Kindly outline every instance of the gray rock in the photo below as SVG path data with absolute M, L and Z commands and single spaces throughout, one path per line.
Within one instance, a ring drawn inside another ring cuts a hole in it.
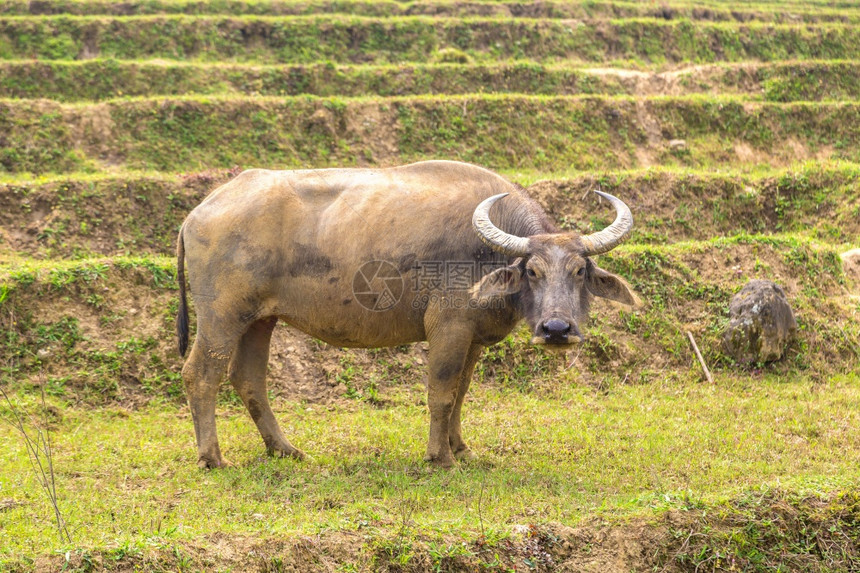
M 852 249 L 840 255 L 843 265 L 843 269 L 846 275 L 860 285 L 860 249 Z
M 730 305 L 730 322 L 723 336 L 723 350 L 739 363 L 758 362 L 769 362 L 781 358 L 786 348 L 796 335 L 797 325 L 794 316 L 783 289 L 771 281 L 763 280 L 751 280 L 733 298 Z

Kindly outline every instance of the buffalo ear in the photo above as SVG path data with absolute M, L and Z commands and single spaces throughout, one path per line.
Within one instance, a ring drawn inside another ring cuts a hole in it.
M 517 258 L 511 265 L 496 270 L 483 277 L 480 281 L 473 286 L 471 290 L 471 294 L 472 298 L 478 301 L 485 301 L 514 294 L 520 291 L 522 287 L 522 277 L 524 270 L 524 265 L 521 258 Z
M 638 298 L 623 279 L 596 266 L 589 259 L 588 264 L 587 275 L 585 283 L 586 287 L 593 295 L 615 301 L 626 305 L 637 306 L 641 304 Z

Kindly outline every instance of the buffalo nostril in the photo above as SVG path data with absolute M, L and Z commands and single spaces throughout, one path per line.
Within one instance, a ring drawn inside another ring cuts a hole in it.
M 565 341 L 571 329 L 571 325 L 565 321 L 556 318 L 552 318 L 543 324 L 544 334 L 545 338 L 549 341 Z

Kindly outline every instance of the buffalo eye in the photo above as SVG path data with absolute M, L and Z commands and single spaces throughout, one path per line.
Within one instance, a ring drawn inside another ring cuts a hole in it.
M 526 271 L 527 275 L 531 278 L 532 278 L 536 277 L 536 273 L 533 269 L 529 268 Z
M 577 272 L 577 276 L 581 277 L 585 275 L 585 267 L 583 266 L 584 267 L 580 267 Z

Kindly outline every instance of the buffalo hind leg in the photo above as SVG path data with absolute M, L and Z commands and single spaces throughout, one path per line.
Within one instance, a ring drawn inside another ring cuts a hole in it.
M 202 469 L 223 467 L 229 464 L 222 458 L 217 436 L 215 420 L 216 399 L 220 384 L 225 372 L 229 356 L 212 351 L 198 337 L 182 370 L 182 374 L 186 387 L 186 392 L 193 420 L 198 451 L 198 466 Z
M 268 454 L 278 457 L 290 456 L 302 460 L 306 454 L 290 444 L 283 434 L 271 408 L 267 395 L 266 374 L 272 332 L 277 322 L 277 318 L 272 317 L 255 321 L 240 340 L 237 351 L 228 369 L 229 379 L 244 403 L 264 440 Z
M 461 423 L 461 411 L 465 396 L 468 391 L 476 364 L 483 350 L 483 346 L 477 345 L 472 345 L 467 355 L 463 369 L 460 376 L 457 395 L 451 415 L 449 426 L 449 441 L 453 455 L 457 458 L 463 460 L 473 460 L 477 457 L 465 443 L 462 438 Z

